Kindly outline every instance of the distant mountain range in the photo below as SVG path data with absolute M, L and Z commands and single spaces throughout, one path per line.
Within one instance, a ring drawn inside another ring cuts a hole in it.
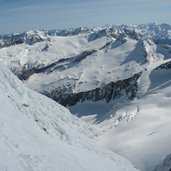
M 0 47 L 8 46 L 16 44 L 20 44 L 24 43 L 29 44 L 33 44 L 37 42 L 45 40 L 43 38 L 47 36 L 72 36 L 82 34 L 94 33 L 95 32 L 108 30 L 113 29 L 117 29 L 126 32 L 134 32 L 134 31 L 140 34 L 144 37 L 149 37 L 153 38 L 154 41 L 170 41 L 171 37 L 171 26 L 167 24 L 163 23 L 163 24 L 150 23 L 150 24 L 130 25 L 123 25 L 125 24 L 117 25 L 113 25 L 109 24 L 102 27 L 92 28 L 84 27 L 74 28 L 63 30 L 31 30 L 21 33 L 17 33 L 5 35 L 1 35 L 0 38 L 1 42 L 0 43 Z

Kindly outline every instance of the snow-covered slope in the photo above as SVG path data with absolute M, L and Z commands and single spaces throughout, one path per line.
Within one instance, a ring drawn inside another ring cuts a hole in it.
M 170 110 L 170 99 L 168 95 L 170 91 L 171 45 L 171 26 L 164 24 L 159 25 L 152 22 L 152 24 L 135 26 L 129 25 L 112 25 L 101 28 L 81 28 L 65 30 L 37 31 L 32 31 L 26 32 L 20 35 L 10 35 L 1 38 L 2 47 L 0 50 L 0 60 L 5 64 L 23 81 L 25 85 L 51 98 L 69 108 L 71 112 L 79 117 L 88 123 L 98 143 L 106 147 L 123 155 L 133 162 L 136 166 L 144 171 L 152 171 L 156 166 L 162 162 L 167 155 L 171 153 L 169 136 Z
M 135 100 L 128 104 L 122 105 L 110 112 L 112 116 L 111 118 L 93 127 L 96 129 L 97 142 L 106 147 L 121 154 L 133 162 L 140 170 L 145 171 L 150 171 L 154 170 L 157 165 L 171 152 L 171 131 L 170 133 L 171 127 L 171 95 L 171 70 L 162 68 L 161 70 L 157 68 L 150 73 L 150 85 L 146 94 L 142 98 Z M 157 170 L 160 170 L 161 166 L 164 170 L 170 169 L 169 166 L 162 164 Z
M 71 115 L 69 111 L 65 108 L 44 96 L 25 88 L 21 81 L 20 81 L 5 67 L 1 65 L 0 68 L 0 155 L 0 170 L 3 171 L 45 171 L 67 171 L 71 170 L 76 171 L 102 171 L 111 170 L 122 171 L 126 170 L 131 171 L 136 170 L 127 160 L 113 153 L 95 146 L 90 138 L 91 135 L 89 130 L 85 126 L 77 117 Z

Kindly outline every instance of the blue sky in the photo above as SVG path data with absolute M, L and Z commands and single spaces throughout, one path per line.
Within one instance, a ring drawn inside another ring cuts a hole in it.
M 163 22 L 171 24 L 171 0 L 0 0 L 0 33 L 21 32 L 25 30 L 42 28 L 40 29 L 58 29 L 75 27 L 84 26 L 102 26 L 109 23 L 114 24 L 136 24 L 152 22 L 163 23 Z

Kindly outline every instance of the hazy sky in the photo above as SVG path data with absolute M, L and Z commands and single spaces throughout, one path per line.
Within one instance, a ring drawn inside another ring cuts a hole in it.
M 0 33 L 20 32 L 25 30 L 32 29 L 39 29 L 37 28 L 46 29 L 58 29 L 74 27 L 83 26 L 102 26 L 109 23 L 114 24 L 135 24 L 153 22 L 161 23 L 165 22 L 166 23 L 171 24 L 171 0 L 0 0 Z

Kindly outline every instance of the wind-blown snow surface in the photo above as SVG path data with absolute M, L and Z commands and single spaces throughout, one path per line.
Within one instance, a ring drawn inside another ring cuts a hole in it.
M 122 171 L 131 171 L 136 170 L 127 160 L 113 153 L 95 146 L 90 138 L 91 135 L 89 130 L 85 126 L 77 117 L 71 115 L 68 110 L 55 102 L 39 94 L 24 87 L 21 81 L 20 81 L 5 67 L 1 65 L 0 68 L 0 170 L 3 171 L 67 171 L 107 171 L 111 170 Z

